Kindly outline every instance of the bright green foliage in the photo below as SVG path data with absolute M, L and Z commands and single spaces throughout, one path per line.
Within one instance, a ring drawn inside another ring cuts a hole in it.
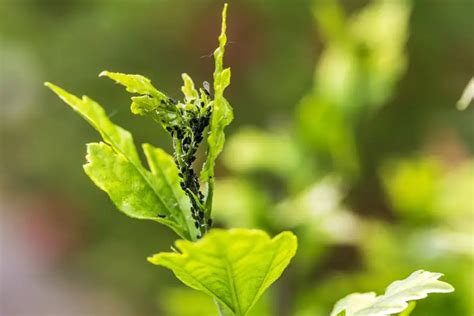
M 288 134 L 274 132 L 272 133 L 248 127 L 242 128 L 229 139 L 226 144 L 226 150 L 223 156 L 226 167 L 236 172 L 251 173 L 260 170 L 277 174 L 283 177 L 287 177 L 289 172 L 294 173 L 301 169 L 302 158 L 295 143 Z
M 400 281 L 396 281 L 389 285 L 384 294 L 379 296 L 372 292 L 368 293 L 355 293 L 349 295 L 337 302 L 330 316 L 338 316 L 342 315 L 353 316 L 380 316 L 389 315 L 402 312 L 408 308 L 408 302 L 411 301 L 426 298 L 429 293 L 448 293 L 455 290 L 449 283 L 437 280 L 443 275 L 440 273 L 434 273 L 422 270 L 418 270 L 405 279 Z
M 100 76 L 106 76 L 125 86 L 127 91 L 141 95 L 132 97 L 131 111 L 135 114 L 150 116 L 167 130 L 173 138 L 173 145 L 175 152 L 174 158 L 182 179 L 181 185 L 192 205 L 191 212 L 199 231 L 199 236 L 203 235 L 212 225 L 211 215 L 214 186 L 214 171 L 215 161 L 222 150 L 225 141 L 224 128 L 233 120 L 233 111 L 223 94 L 225 89 L 230 83 L 230 68 L 223 69 L 223 60 L 226 42 L 226 17 L 227 5 L 225 5 L 222 14 L 222 22 L 221 33 L 219 37 L 219 46 L 214 53 L 215 64 L 214 79 L 214 97 L 212 97 L 209 84 L 205 81 L 202 88 L 196 89 L 193 81 L 190 76 L 184 73 L 182 77 L 184 83 L 181 90 L 184 95 L 184 101 L 177 101 L 167 96 L 153 87 L 150 80 L 140 75 L 132 75 L 103 71 Z M 207 157 L 201 171 L 197 173 L 193 167 L 196 152 L 203 138 L 204 130 L 209 126 Z M 200 179 L 206 186 L 205 194 L 201 192 L 201 186 Z
M 58 87 L 50 83 L 46 83 L 44 84 L 60 97 L 63 101 L 69 105 L 96 129 L 101 135 L 105 142 L 114 148 L 118 152 L 124 155 L 134 164 L 138 165 L 140 161 L 133 141 L 132 135 L 127 131 L 116 125 L 110 120 L 102 107 L 93 100 L 86 96 L 81 99 Z
M 183 181 L 178 183 L 188 196 L 192 206 L 191 213 L 200 231 L 200 235 L 204 234 L 210 227 L 210 211 L 204 207 L 204 196 L 201 192 L 197 174 L 193 168 L 193 164 L 197 150 L 203 138 L 204 129 L 209 125 L 213 108 L 213 103 L 210 99 L 210 93 L 205 87 L 198 92 L 195 88 L 194 83 L 187 74 L 182 74 L 184 84 L 181 90 L 184 95 L 184 101 L 177 101 L 156 90 L 151 84 L 149 79 L 141 76 L 107 72 L 103 71 L 101 75 L 107 76 L 125 86 L 129 92 L 142 94 L 132 98 L 131 112 L 140 115 L 149 115 L 169 133 L 173 140 L 175 164 Z M 201 212 L 205 216 L 198 216 Z
M 150 114 L 159 108 L 164 110 L 173 111 L 173 105 L 171 105 L 167 96 L 163 93 L 157 90 L 151 83 L 149 79 L 141 75 L 117 73 L 115 72 L 104 71 L 99 74 L 100 77 L 106 76 L 110 78 L 122 85 L 126 87 L 126 90 L 131 93 L 141 94 L 138 96 L 132 97 L 132 102 L 131 109 L 132 113 L 139 115 L 145 115 Z
M 344 113 L 352 115 L 366 107 L 379 107 L 391 96 L 395 84 L 405 69 L 406 63 L 404 48 L 408 36 L 407 30 L 410 8 L 408 1 L 402 0 L 397 1 L 385 0 L 379 0 L 371 3 L 351 16 L 345 16 L 342 8 L 337 1 L 326 1 L 318 2 L 313 13 L 327 41 L 327 49 L 323 52 L 315 73 L 315 93 L 322 99 L 331 103 Z
M 183 238 L 191 239 L 194 234 L 194 229 L 189 215 L 189 207 L 183 199 L 183 194 L 177 185 L 177 172 L 171 157 L 165 153 L 153 151 L 150 145 L 144 145 L 145 150 L 152 172 L 148 171 L 141 163 L 131 135 L 129 132 L 114 124 L 107 116 L 102 107 L 91 99 L 85 96 L 81 99 L 50 83 L 45 84 L 89 122 L 101 135 L 105 143 L 92 143 L 88 145 L 87 164 L 83 165 L 87 174 L 99 188 L 106 191 L 118 209 L 131 217 L 157 221 L 170 227 Z
M 151 112 L 161 105 L 161 102 L 167 102 L 168 99 L 166 95 L 156 89 L 148 78 L 140 75 L 116 73 L 114 72 L 104 71 L 99 74 L 99 77 L 106 76 L 112 79 L 118 83 L 126 87 L 126 90 L 131 93 L 136 93 L 142 96 L 132 97 L 132 102 L 131 109 L 132 113 L 140 115 L 145 115 Z
M 387 0 L 373 1 L 362 9 L 349 16 L 345 14 L 343 7 L 338 1 L 317 1 L 313 11 L 315 19 L 326 41 L 326 46 L 320 57 L 315 70 L 313 91 L 303 99 L 298 107 L 297 121 L 301 137 L 322 156 L 318 159 L 330 161 L 335 168 L 352 177 L 357 176 L 359 172 L 359 157 L 354 137 L 354 129 L 360 120 L 386 103 L 393 93 L 395 85 L 406 68 L 406 60 L 404 48 L 408 35 L 407 31 L 410 11 L 409 1 L 401 0 L 395 1 Z
M 148 78 L 138 75 L 104 71 L 98 76 L 106 76 L 126 87 L 127 91 L 139 95 L 132 97 L 131 111 L 135 114 L 150 116 L 168 132 L 173 139 L 174 157 L 170 156 L 160 150 L 145 144 L 144 148 L 152 173 L 142 166 L 130 133 L 117 126 L 110 121 L 101 106 L 85 96 L 82 100 L 51 84 L 47 83 L 50 88 L 77 111 L 100 132 L 107 145 L 90 145 L 88 157 L 89 161 L 85 168 L 86 172 L 100 188 L 106 191 L 120 210 L 133 217 L 154 219 L 169 226 L 182 237 L 191 240 L 202 237 L 212 226 L 211 212 L 214 181 L 213 177 L 215 161 L 224 144 L 224 127 L 230 123 L 233 116 L 231 107 L 223 96 L 224 90 L 230 83 L 230 68 L 223 69 L 223 59 L 226 40 L 226 14 L 227 4 L 222 11 L 222 26 L 219 38 L 219 47 L 215 50 L 214 98 L 212 98 L 209 84 L 205 81 L 202 88 L 197 90 L 190 76 L 182 74 L 184 84 L 181 90 L 184 95 L 184 101 L 176 101 L 156 89 Z M 204 137 L 204 131 L 209 126 L 207 158 L 201 172 L 193 170 L 198 148 Z M 207 186 L 206 194 L 201 192 L 200 177 Z M 183 198 L 183 193 L 188 197 L 189 204 Z
M 225 139 L 224 128 L 232 122 L 233 118 L 233 112 L 231 107 L 223 95 L 225 89 L 230 83 L 231 72 L 229 68 L 223 68 L 223 59 L 225 50 L 225 46 L 227 42 L 226 31 L 226 21 L 227 3 L 222 13 L 222 20 L 221 33 L 219 37 L 219 47 L 214 51 L 215 69 L 213 76 L 214 82 L 214 98 L 213 111 L 210 123 L 210 132 L 207 139 L 209 148 L 208 149 L 207 158 L 200 177 L 202 181 L 206 182 L 208 186 L 208 192 L 206 200 L 207 207 L 210 208 L 212 204 L 212 195 L 214 184 L 214 168 L 215 162 L 223 147 Z
M 324 101 L 320 98 L 313 95 L 309 95 L 302 99 L 299 106 L 297 119 L 300 121 L 300 127 L 304 138 L 326 155 L 333 164 L 346 173 L 353 174 L 357 174 L 359 166 L 357 149 L 353 132 L 344 115 L 337 107 L 334 103 Z
M 259 225 L 259 221 L 264 219 L 266 213 L 270 206 L 270 202 L 267 196 L 260 193 L 260 188 L 250 181 L 244 179 L 230 178 L 225 179 L 218 179 L 216 182 L 216 187 L 213 205 L 214 211 L 214 217 L 218 222 L 231 223 L 234 227 L 247 228 L 254 228 Z M 231 196 L 238 196 L 238 198 L 228 198 Z
M 116 82 L 125 86 L 127 91 L 131 93 L 135 93 L 145 95 L 157 96 L 160 97 L 165 98 L 164 94 L 156 90 L 156 88 L 152 85 L 150 80 L 144 76 L 138 75 L 126 74 L 104 71 L 99 74 L 99 77 L 106 76 L 116 81 Z
M 153 263 L 171 269 L 180 280 L 191 288 L 205 292 L 216 300 L 221 314 L 246 315 L 269 286 L 278 279 L 295 254 L 297 246 L 296 236 L 289 232 L 284 232 L 272 239 L 263 231 L 242 229 L 209 231 L 212 221 L 210 217 L 214 184 L 214 171 L 215 161 L 222 150 L 225 140 L 224 129 L 233 119 L 232 109 L 222 94 L 230 82 L 230 68 L 223 69 L 223 59 L 226 41 L 226 5 L 222 13 L 222 25 L 218 48 L 215 52 L 214 98 L 206 81 L 198 91 L 189 75 L 182 74 L 184 100 L 178 102 L 154 88 L 150 80 L 142 76 L 103 71 L 99 76 L 106 76 L 126 87 L 127 91 L 139 95 L 132 97 L 131 111 L 135 114 L 150 116 L 164 127 L 173 139 L 174 157 L 160 149 L 144 143 L 143 148 L 150 170 L 143 167 L 130 133 L 112 123 L 101 106 L 86 96 L 81 99 L 49 83 L 45 84 L 99 131 L 105 143 L 90 143 L 87 147 L 87 162 L 84 166 L 84 170 L 97 186 L 106 192 L 119 210 L 134 218 L 155 220 L 168 226 L 186 240 L 176 241 L 176 248 L 179 252 L 158 254 L 148 259 Z M 204 131 L 209 125 L 207 158 L 199 176 L 194 170 L 195 154 L 203 138 Z M 208 185 L 206 195 L 201 192 L 199 179 Z M 202 237 L 200 241 L 192 242 Z
M 406 217 L 422 222 L 433 216 L 433 207 L 436 202 L 436 198 L 440 193 L 438 188 L 442 178 L 442 169 L 440 164 L 437 160 L 431 159 L 420 159 L 414 160 L 406 159 L 387 162 L 381 169 L 381 176 L 389 199 L 392 203 L 395 211 Z
M 185 73 L 184 74 L 183 72 L 182 77 L 184 84 L 181 90 L 185 97 L 185 101 L 190 101 L 194 100 L 198 98 L 198 93 L 195 88 L 194 83 L 191 77 Z
M 182 210 L 189 210 L 189 203 L 185 195 L 179 186 L 179 178 L 177 169 L 171 156 L 162 149 L 160 148 L 156 148 L 149 144 L 143 144 L 143 149 L 150 169 L 153 175 L 163 183 L 161 187 L 161 194 L 166 203 L 176 208 L 177 207 Z M 185 212 L 186 221 L 190 226 L 192 222 L 189 212 Z M 190 231 L 194 231 L 191 228 Z
M 214 229 L 201 240 L 194 243 L 184 240 L 180 240 L 176 242 L 177 253 L 159 253 L 148 259 L 153 263 L 172 269 L 178 279 L 190 287 L 205 292 L 213 297 L 235 315 L 246 315 L 263 293 L 281 274 L 295 254 L 297 246 L 296 236 L 289 232 L 284 232 L 271 239 L 264 231 L 241 229 L 222 230 Z

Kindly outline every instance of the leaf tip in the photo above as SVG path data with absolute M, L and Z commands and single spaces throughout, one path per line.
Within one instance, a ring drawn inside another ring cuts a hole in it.
M 148 257 L 147 256 L 147 261 L 151 263 L 151 264 L 155 264 L 156 266 L 157 262 L 157 258 L 158 254 L 153 254 L 155 255 L 152 255 Z
M 226 28 L 227 14 L 228 3 L 225 3 L 222 12 L 222 16 L 221 33 L 221 37 L 224 37 L 226 32 Z M 224 44 L 225 46 L 225 41 Z
M 298 243 L 298 239 L 297 237 L 293 232 L 289 231 L 284 231 L 275 237 L 284 238 L 290 240 L 293 245 L 294 243 L 296 247 Z
M 109 76 L 110 72 L 105 70 L 101 72 L 100 72 L 98 76 L 99 77 Z
M 60 88 L 52 83 L 47 81 L 43 83 L 43 85 L 52 91 L 56 93 L 57 93 L 57 92 Z

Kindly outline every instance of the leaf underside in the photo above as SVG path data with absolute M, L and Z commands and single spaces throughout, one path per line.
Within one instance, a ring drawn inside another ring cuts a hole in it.
M 214 229 L 201 240 L 194 243 L 183 240 L 176 241 L 176 248 L 180 253 L 159 253 L 149 258 L 150 262 L 171 269 L 179 280 L 191 288 L 205 292 L 215 298 L 231 312 L 236 315 L 246 315 L 250 309 L 273 282 L 278 279 L 295 254 L 297 246 L 297 238 L 290 232 L 283 232 L 272 239 L 264 232 L 259 230 L 239 229 L 224 230 Z
M 76 111 L 98 131 L 102 137 L 104 142 L 98 143 L 91 143 L 87 145 L 87 162 L 84 167 L 86 173 L 96 185 L 107 193 L 118 209 L 133 218 L 153 220 L 166 225 L 172 229 L 183 238 L 192 239 L 195 234 L 185 195 L 179 188 L 178 172 L 171 156 L 161 150 L 145 144 L 144 149 L 151 172 L 142 165 L 130 133 L 112 122 L 99 104 L 86 96 L 81 99 L 50 83 L 45 84 L 49 88 Z
M 354 293 L 349 295 L 337 302 L 330 316 L 339 316 L 343 312 L 348 316 L 380 316 L 389 315 L 402 312 L 408 308 L 408 302 L 422 299 L 427 297 L 429 293 L 448 293 L 455 290 L 449 283 L 437 280 L 443 275 L 440 273 L 435 273 L 422 270 L 418 270 L 410 275 L 409 277 L 403 280 L 396 281 L 389 285 L 384 294 L 379 296 L 372 292 L 368 293 Z

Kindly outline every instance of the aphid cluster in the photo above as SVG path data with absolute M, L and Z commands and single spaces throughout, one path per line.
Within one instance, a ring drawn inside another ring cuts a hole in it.
M 193 167 L 197 150 L 203 139 L 203 135 L 204 131 L 209 125 L 212 112 L 212 105 L 208 97 L 210 97 L 209 84 L 204 82 L 203 87 L 195 98 L 187 98 L 184 103 L 179 102 L 169 97 L 167 101 L 166 113 L 159 113 L 159 108 L 157 109 L 157 117 L 161 118 L 161 123 L 173 139 L 174 155 L 173 157 L 179 172 L 181 189 L 185 192 L 191 203 L 191 213 L 195 226 L 199 231 L 197 238 L 202 237 L 212 224 L 212 220 L 205 217 L 204 195 L 201 191 L 199 178 Z M 172 103 L 176 113 L 169 113 L 169 106 Z
M 160 92 L 155 92 L 155 95 L 144 94 L 140 96 L 132 97 L 133 102 L 131 108 L 133 113 L 143 115 L 149 115 L 165 129 L 171 136 L 173 140 L 174 156 L 174 161 L 179 171 L 180 183 L 181 188 L 188 197 L 191 203 L 191 213 L 195 226 L 199 231 L 197 238 L 202 237 L 210 228 L 212 224 L 212 220 L 206 215 L 204 202 L 205 197 L 200 188 L 199 178 L 193 167 L 198 148 L 203 139 L 204 130 L 209 126 L 212 112 L 212 99 L 210 91 L 210 86 L 208 82 L 204 82 L 202 89 L 196 90 L 190 77 L 184 74 L 183 77 L 185 83 L 182 90 L 185 96 L 184 101 L 178 101 Z

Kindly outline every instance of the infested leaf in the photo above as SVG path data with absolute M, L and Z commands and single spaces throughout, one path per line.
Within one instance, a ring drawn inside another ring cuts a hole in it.
M 131 217 L 157 221 L 170 227 L 183 238 L 193 239 L 195 235 L 191 220 L 188 219 L 189 207 L 182 201 L 182 196 L 176 192 L 180 189 L 176 185 L 177 172 L 171 157 L 163 152 L 156 154 L 150 145 L 144 145 L 152 172 L 148 171 L 142 164 L 130 133 L 112 122 L 98 103 L 85 96 L 81 99 L 50 83 L 45 83 L 48 87 L 90 123 L 101 135 L 105 143 L 93 143 L 88 145 L 88 162 L 84 167 L 87 175 L 93 180 L 96 185 L 107 193 L 119 210 Z
M 222 20 L 221 33 L 219 37 L 219 47 L 214 51 L 215 69 L 213 76 L 214 78 L 214 100 L 212 104 L 212 114 L 210 122 L 209 135 L 207 139 L 208 147 L 207 157 L 200 176 L 201 180 L 208 184 L 208 195 L 206 203 L 211 208 L 212 200 L 212 192 L 214 184 L 214 168 L 216 159 L 222 150 L 225 140 L 224 128 L 230 124 L 233 119 L 233 112 L 232 108 L 223 95 L 225 89 L 230 83 L 231 72 L 229 68 L 223 69 L 223 59 L 225 50 L 225 46 L 227 42 L 226 29 L 226 21 L 227 3 L 222 11 Z
M 99 77 L 106 76 L 120 84 L 126 87 L 126 89 L 128 92 L 140 94 L 144 95 L 159 96 L 165 97 L 165 95 L 157 90 L 151 83 L 149 79 L 141 75 L 131 74 L 126 74 L 115 72 L 106 71 L 102 71 L 99 75 Z
M 126 74 L 115 72 L 103 71 L 99 74 L 99 78 L 105 76 L 126 87 L 126 91 L 133 93 L 140 94 L 140 96 L 132 97 L 131 111 L 135 114 L 142 115 L 148 114 L 159 107 L 163 103 L 168 101 L 168 97 L 163 93 L 157 90 L 151 83 L 150 79 L 140 75 L 132 74 Z

